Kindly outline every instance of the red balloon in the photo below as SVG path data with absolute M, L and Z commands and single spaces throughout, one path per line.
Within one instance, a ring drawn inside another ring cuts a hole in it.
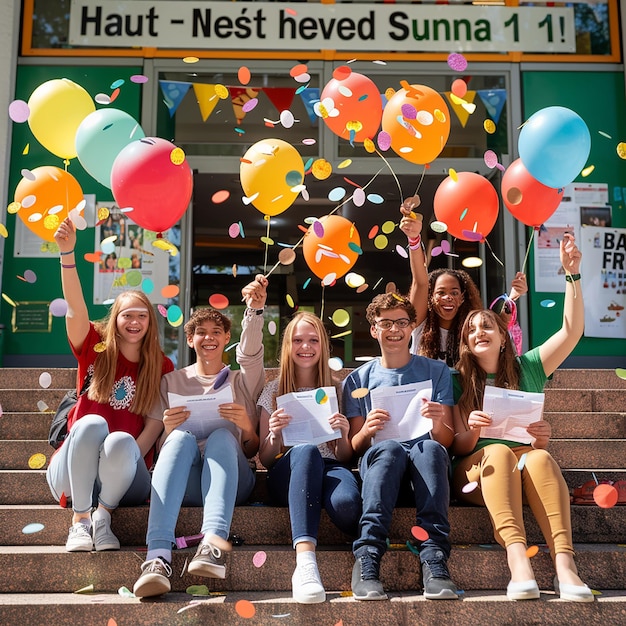
M 319 99 L 323 103 L 325 98 L 332 98 L 334 105 L 334 110 L 339 112 L 333 116 L 333 110 L 327 111 L 328 115 L 323 117 L 324 122 L 335 134 L 344 139 L 348 139 L 352 142 L 362 142 L 366 139 L 374 137 L 380 125 L 383 109 L 381 96 L 378 88 L 372 80 L 361 74 L 354 72 L 346 72 L 336 75 L 345 77 L 340 80 L 333 78 L 325 86 Z
M 111 172 L 111 188 L 116 202 L 120 208 L 132 208 L 128 215 L 135 223 L 149 230 L 160 232 L 166 231 L 178 221 L 186 210 L 191 199 L 193 186 L 193 175 L 182 150 L 164 139 L 152 137 L 145 137 L 129 144 L 121 150 L 115 159 Z
M 487 179 L 480 175 L 472 172 L 459 172 L 456 176 L 457 180 L 449 176 L 439 185 L 434 197 L 434 210 L 437 220 L 444 222 L 448 228 L 448 232 L 454 237 L 467 241 L 476 241 L 479 233 L 483 240 L 492 230 L 498 217 L 499 201 L 497 193 L 493 186 Z M 471 237 L 463 232 L 476 234 Z
M 507 169 L 502 177 L 501 192 L 504 203 L 513 216 L 526 225 L 538 228 L 552 215 L 559 205 L 563 197 L 564 190 L 549 187 L 538 181 L 528 171 L 520 159 L 516 159 Z

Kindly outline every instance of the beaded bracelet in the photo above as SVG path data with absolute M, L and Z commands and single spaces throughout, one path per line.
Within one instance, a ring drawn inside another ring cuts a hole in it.
M 60 256 L 63 256 L 68 255 L 74 253 L 74 249 L 64 252 L 60 252 Z
M 76 268 L 76 264 L 65 264 L 61 263 L 61 267 L 65 269 L 67 269 Z
M 581 274 L 568 274 L 564 277 L 566 281 L 572 283 L 581 279 Z

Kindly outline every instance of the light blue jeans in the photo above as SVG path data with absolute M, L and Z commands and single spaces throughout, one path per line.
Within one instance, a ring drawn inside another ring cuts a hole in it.
M 75 422 L 63 444 L 51 459 L 47 472 L 47 480 L 54 498 L 59 502 L 63 493 L 72 503 L 72 508 L 77 514 L 86 512 L 99 503 L 109 509 L 114 509 L 120 504 L 130 506 L 141 504 L 146 501 L 150 492 L 150 475 L 135 439 L 130 434 L 123 432 L 109 433 L 108 425 L 105 419 L 99 415 L 91 414 L 84 416 Z
M 213 534 L 228 540 L 235 505 L 245 503 L 255 486 L 255 477 L 236 437 L 228 429 L 220 428 L 212 433 L 207 439 L 204 454 L 200 454 L 195 436 L 185 431 L 175 430 L 170 433 L 161 449 L 153 473 L 147 536 L 148 550 L 164 549 L 171 550 L 175 543 L 175 529 L 181 506 L 204 506 L 201 532 L 206 535 Z

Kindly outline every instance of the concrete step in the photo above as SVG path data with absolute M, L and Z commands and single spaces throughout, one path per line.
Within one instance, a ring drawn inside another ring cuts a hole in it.
M 609 439 L 626 438 L 626 412 L 610 412 L 606 413 L 596 412 L 573 412 L 544 412 L 544 418 L 552 424 L 552 438 Z M 50 425 L 53 412 L 11 412 L 5 411 L 3 417 L 0 421 L 0 440 L 47 440 Z
M 71 512 L 56 505 L 1 505 L 0 510 L 0 525 L 3 545 L 28 546 L 65 545 L 71 518 Z M 232 533 L 243 539 L 246 545 L 263 544 L 288 546 L 291 542 L 289 514 L 286 508 L 261 505 L 236 506 L 231 528 Z M 626 506 L 616 506 L 608 510 L 592 505 L 572 505 L 573 540 L 582 543 L 626 543 Z M 450 508 L 451 542 L 458 544 L 490 544 L 495 542 L 486 507 L 461 506 L 453 504 Z M 113 514 L 112 529 L 124 547 L 144 545 L 148 518 L 148 505 L 139 507 L 125 507 L 117 509 Z M 415 509 L 408 507 L 397 507 L 393 514 L 390 538 L 391 544 L 404 544 L 411 536 L 411 528 L 416 524 Z M 182 507 L 175 536 L 190 536 L 200 532 L 203 511 L 200 507 Z M 318 540 L 321 546 L 349 546 L 350 538 L 335 528 L 323 510 Z M 529 544 L 545 544 L 544 539 L 528 507 L 524 513 Z M 45 527 L 39 532 L 24 534 L 23 529 L 32 523 L 40 523 Z
M 36 504 L 55 504 L 50 492 L 45 476 L 45 470 L 0 470 L 0 503 L 8 505 Z M 620 468 L 614 469 L 604 468 L 577 468 L 563 470 L 563 475 L 570 490 L 585 483 L 595 475 L 598 480 L 614 480 L 626 479 L 626 469 Z M 268 502 L 264 471 L 257 471 L 257 479 L 256 486 L 251 498 L 251 502 Z
M 626 439 L 606 439 L 598 440 L 576 439 L 551 440 L 548 448 L 560 467 L 565 469 L 585 467 L 595 469 L 619 469 L 623 467 L 626 456 Z M 46 441 L 40 440 L 1 440 L 0 445 L 0 470 L 23 469 L 29 469 L 29 459 L 36 454 L 43 454 L 48 461 L 54 451 Z
M 50 388 L 46 389 L 25 387 L 27 388 L 10 388 L 2 390 L 2 396 L 0 400 L 4 412 L 40 412 L 49 414 L 51 419 L 53 413 L 55 412 L 61 400 L 67 391 L 67 388 L 55 389 Z M 39 406 L 38 402 L 43 402 L 45 406 L 42 412 Z
M 547 383 L 546 388 L 557 388 L 586 389 L 590 388 L 599 389 L 619 389 L 626 390 L 626 380 L 619 378 L 613 369 L 568 369 L 562 368 L 556 370 L 551 380 Z
M 117 552 L 67 553 L 63 547 L 52 546 L 6 547 L 0 549 L 0 593 L 19 593 L 27 589 L 32 593 L 50 593 L 73 592 L 93 583 L 95 592 L 113 592 L 123 585 L 130 589 L 138 576 L 146 552 L 125 548 Z M 185 564 L 195 553 L 195 548 L 174 551 L 173 558 L 172 590 L 183 591 L 190 585 L 205 584 L 212 591 L 290 591 L 295 558 L 291 546 L 245 545 L 235 549 L 226 556 L 227 575 L 225 580 L 202 578 L 183 573 Z M 452 577 L 461 590 L 504 590 L 510 577 L 504 550 L 493 546 L 455 546 L 448 563 Z M 593 589 L 626 590 L 626 548 L 613 544 L 575 544 L 577 564 L 582 577 Z M 381 563 L 381 580 L 389 591 L 413 592 L 422 588 L 419 558 L 405 548 L 387 552 Z M 321 577 L 326 589 L 348 592 L 354 559 L 350 549 L 325 549 L 318 549 L 317 559 Z M 540 588 L 551 588 L 554 571 L 550 556 L 546 550 L 540 550 L 531 562 Z M 266 559 L 261 568 L 253 565 L 253 558 L 258 551 L 264 551 Z
M 253 624 L 325 625 L 362 626 L 457 626 L 461 624 L 517 625 L 540 624 L 548 626 L 604 626 L 623 623 L 626 610 L 626 593 L 617 591 L 603 591 L 594 603 L 584 604 L 562 601 L 550 589 L 542 590 L 541 600 L 526 602 L 509 602 L 503 592 L 467 592 L 458 601 L 431 601 L 413 593 L 393 593 L 389 602 L 358 602 L 337 592 L 328 592 L 325 604 L 303 605 L 295 603 L 288 592 L 233 592 L 212 596 L 196 597 L 183 593 L 170 593 L 160 599 L 149 601 L 120 597 L 118 593 L 64 594 L 3 594 L 0 598 L 0 622 L 5 626 L 39 626 L 43 624 L 77 623 L 71 616 L 79 616 L 82 624 L 110 624 L 141 626 L 187 626 L 191 624 L 208 624 L 242 626 Z M 253 619 L 241 617 L 237 611 L 239 601 L 251 602 L 254 612 Z
M 74 387 L 76 383 L 77 372 L 76 368 L 0 368 L 0 389 L 9 389 L 13 388 L 30 389 L 41 389 L 40 379 L 41 373 L 49 373 L 51 382 L 49 387 L 55 389 L 68 389 Z

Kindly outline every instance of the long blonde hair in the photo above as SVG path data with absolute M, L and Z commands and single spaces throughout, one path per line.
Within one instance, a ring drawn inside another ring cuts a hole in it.
M 291 355 L 291 346 L 295 328 L 300 321 L 312 325 L 319 337 L 320 343 L 320 356 L 317 366 L 316 387 L 329 386 L 333 384 L 332 373 L 329 365 L 330 351 L 330 344 L 327 332 L 321 319 L 313 313 L 303 311 L 297 313 L 286 326 L 283 336 L 279 364 L 279 372 L 278 395 L 294 392 L 298 389 L 294 364 Z
M 513 345 L 508 333 L 506 322 L 492 311 L 487 309 L 470 311 L 461 329 L 459 352 L 460 356 L 455 369 L 459 370 L 462 392 L 458 404 L 462 417 L 466 420 L 472 410 L 481 410 L 487 375 L 470 350 L 468 338 L 473 319 L 480 315 L 483 322 L 488 324 L 492 327 L 497 328 L 503 341 L 503 348 L 500 353 L 494 382 L 497 387 L 504 387 L 512 389 L 519 389 L 520 368 Z
M 164 355 L 159 342 L 157 319 L 151 302 L 143 292 L 135 290 L 128 290 L 118 295 L 105 318 L 93 323 L 105 346 L 105 350 L 97 355 L 94 365 L 94 371 L 88 394 L 89 399 L 98 403 L 107 404 L 114 384 L 119 353 L 117 329 L 117 317 L 122 310 L 128 307 L 133 300 L 140 302 L 148 311 L 149 321 L 146 334 L 142 340 L 138 365 L 135 395 L 130 410 L 137 414 L 144 415 L 148 413 L 159 395 Z

